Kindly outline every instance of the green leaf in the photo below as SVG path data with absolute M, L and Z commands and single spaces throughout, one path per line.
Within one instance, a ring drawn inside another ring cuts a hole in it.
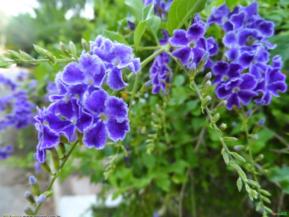
M 133 14 L 137 21 L 139 21 L 143 19 L 143 13 L 144 5 L 142 0 L 125 0 L 125 3 L 129 8 L 132 14 Z
M 172 4 L 168 13 L 168 20 L 166 25 L 169 32 L 172 33 L 174 29 L 180 28 L 182 26 L 189 20 L 192 19 L 195 14 L 203 9 L 206 3 L 206 0 L 194 0 L 196 1 L 188 0 L 174 0 Z
M 269 172 L 269 176 L 270 180 L 280 185 L 280 186 L 285 193 L 289 194 L 289 168 L 288 166 L 284 166 L 282 167 L 275 167 Z
M 124 37 L 124 36 L 117 32 L 106 30 L 104 32 L 104 36 L 105 36 L 111 39 L 112 40 L 118 41 L 118 42 L 122 43 L 127 44 L 127 42 Z
M 155 34 L 156 34 L 159 29 L 161 25 L 161 21 L 160 17 L 154 15 L 152 16 L 151 17 L 147 19 L 147 23 L 150 30 Z
M 147 26 L 147 21 L 141 21 L 137 26 L 134 33 L 134 44 L 137 48 L 139 46 L 141 39 L 146 30 Z
M 239 177 L 237 180 L 237 184 L 236 182 L 238 190 L 240 192 L 241 192 L 243 185 L 242 179 Z
M 0 58 L 0 68 L 7 68 L 12 64 L 7 62 L 4 60 L 4 59 Z

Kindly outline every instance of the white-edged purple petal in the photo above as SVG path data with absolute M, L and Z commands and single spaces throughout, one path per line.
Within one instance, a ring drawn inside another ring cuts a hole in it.
M 62 77 L 63 81 L 68 84 L 78 84 L 83 82 L 85 78 L 84 72 L 82 71 L 81 70 L 78 63 L 74 62 L 73 62 L 69 64 L 65 67 L 65 68 L 63 72 Z
M 129 124 L 128 119 L 122 120 L 114 119 L 112 118 L 107 121 L 106 125 L 108 133 L 110 139 L 116 142 L 117 141 L 122 140 L 124 139 L 126 135 L 129 130 Z
M 127 118 L 128 110 L 127 104 L 120 98 L 119 98 L 112 96 L 108 98 L 106 102 L 106 108 L 105 112 L 109 119 L 110 118 L 116 118 L 120 120 L 123 119 Z
M 108 95 L 104 90 L 100 89 L 99 90 L 95 90 L 92 92 L 91 93 L 87 93 L 84 98 L 84 106 L 86 109 L 94 114 L 99 114 L 105 112 L 105 104 L 108 97 Z
M 122 77 L 122 72 L 121 70 L 114 67 L 108 74 L 107 79 L 107 83 L 109 87 L 113 90 L 120 90 L 127 86 L 127 85 L 124 81 Z
M 169 40 L 170 44 L 173 46 L 184 46 L 188 44 L 189 42 L 188 38 L 187 37 L 187 33 L 186 31 L 181 29 L 178 29 L 174 31 L 173 35 Z
M 103 149 L 106 143 L 106 131 L 104 123 L 100 121 L 99 121 L 90 127 L 84 130 L 83 143 L 86 147 L 90 148 Z

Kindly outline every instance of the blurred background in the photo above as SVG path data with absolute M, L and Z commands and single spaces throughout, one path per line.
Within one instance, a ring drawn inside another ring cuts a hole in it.
M 106 168 L 98 160 L 111 155 L 116 150 L 108 148 L 105 153 L 80 151 L 75 154 L 78 159 L 68 166 L 54 189 L 55 193 L 54 197 L 46 203 L 40 214 L 58 214 L 62 217 L 99 216 L 126 216 L 122 213 L 128 212 L 130 216 L 147 217 L 146 212 L 140 213 L 139 207 L 151 211 L 155 204 L 164 204 L 175 209 L 175 201 L 170 199 L 179 192 L 182 183 L 185 166 L 181 163 L 172 169 L 179 171 L 175 184 L 168 184 L 168 169 L 171 165 L 169 161 L 156 162 L 162 158 L 189 155 L 186 161 L 192 165 L 198 177 L 194 184 L 196 188 L 194 189 L 199 206 L 200 216 L 247 216 L 253 217 L 261 215 L 255 213 L 252 204 L 246 203 L 246 195 L 237 191 L 235 183 L 236 178 L 227 171 L 220 156 L 217 141 L 209 131 L 205 139 L 209 145 L 209 151 L 195 155 L 189 148 L 173 152 L 161 152 L 161 158 L 139 153 L 132 144 L 132 153 L 135 157 L 133 162 L 117 162 L 115 176 L 108 181 L 102 178 Z M 36 55 L 33 49 L 33 44 L 38 44 L 57 54 L 59 42 L 67 43 L 72 40 L 80 50 L 82 38 L 88 41 L 100 34 L 115 38 L 114 31 L 118 31 L 130 39 L 132 34 L 126 22 L 132 18 L 123 0 L 0 0 L 0 54 L 8 50 L 22 50 L 32 55 Z M 281 99 L 273 102 L 270 108 L 266 107 L 256 114 L 252 119 L 256 124 L 261 118 L 266 117 L 266 126 L 260 131 L 258 139 L 254 147 L 256 156 L 262 153 L 265 157 L 264 163 L 269 175 L 261 182 L 273 193 L 272 202 L 275 211 L 289 210 L 289 169 L 288 165 L 289 143 L 288 136 L 289 124 L 289 94 L 283 94 Z M 34 161 L 34 153 L 37 140 L 34 128 L 32 124 L 22 130 L 8 129 L 0 132 L 0 146 L 13 145 L 14 149 L 12 156 L 0 162 L 0 214 L 23 214 L 23 208 L 28 204 L 22 195 L 28 188 L 27 177 L 33 173 L 37 173 L 42 185 L 46 185 L 49 178 Z M 0 69 L 0 74 L 7 76 L 21 86 L 28 88 L 29 96 L 36 106 L 47 106 L 47 99 L 45 95 L 55 75 L 63 66 L 44 63 L 33 67 L 24 65 L 20 67 L 12 66 L 7 69 Z M 289 66 L 289 0 L 259 0 L 261 15 L 270 20 L 274 21 L 276 26 L 276 35 L 270 40 L 278 46 L 272 51 L 272 55 L 278 54 L 282 56 L 284 63 L 284 71 L 288 76 Z M 187 120 L 171 120 L 179 129 L 174 141 L 180 141 L 178 134 L 184 140 L 197 133 L 204 124 L 203 118 L 199 117 L 201 112 L 195 101 L 189 101 L 189 95 L 182 84 L 183 77 L 179 75 L 174 85 L 178 86 L 171 99 L 171 114 L 182 114 L 192 110 L 192 121 L 191 126 L 187 128 Z M 154 165 L 158 166 L 160 178 L 165 177 L 155 184 L 148 184 L 149 173 L 147 169 Z M 127 204 L 121 204 L 119 213 L 115 211 L 122 201 L 122 197 L 111 197 L 111 186 L 118 188 L 120 193 L 129 192 Z M 224 111 L 222 115 L 233 127 L 230 135 L 238 135 L 240 129 L 233 126 L 235 119 Z M 210 0 L 202 15 L 206 16 L 215 5 L 219 5 L 226 1 L 218 0 Z M 246 5 L 253 1 L 245 0 L 227 1 L 232 6 L 242 3 Z M 140 113 L 147 109 L 149 115 L 152 111 L 141 105 L 135 109 Z M 17 80 L 19 75 L 24 71 L 28 75 L 23 79 Z M 186 207 L 191 207 L 192 201 L 188 199 Z M 152 98 L 151 104 L 157 103 L 157 98 Z M 144 195 L 143 199 L 137 200 L 140 194 Z M 185 125 L 188 132 L 183 136 Z M 187 102 L 185 109 L 179 107 Z M 102 190 L 106 190 L 105 198 Z M 135 176 L 131 171 L 137 171 Z M 0 96 L 5 95 L 2 90 Z M 137 138 L 136 143 L 142 139 Z

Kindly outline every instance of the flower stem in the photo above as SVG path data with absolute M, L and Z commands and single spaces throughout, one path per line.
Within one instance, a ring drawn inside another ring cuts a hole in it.
M 78 141 L 76 141 L 72 146 L 68 153 L 65 155 L 61 164 L 59 167 L 59 168 L 53 176 L 50 182 L 48 188 L 47 186 L 46 192 L 52 191 L 51 190 L 57 178 L 61 173 L 61 172 L 68 160 L 71 155 L 76 147 L 78 143 Z M 35 209 L 34 214 L 35 216 L 38 213 L 40 209 L 42 204 L 38 204 L 40 205 L 37 205 Z M 49 197 L 52 195 L 47 196 Z

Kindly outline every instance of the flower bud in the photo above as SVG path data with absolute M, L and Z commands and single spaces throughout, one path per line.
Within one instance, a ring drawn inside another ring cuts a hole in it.
M 34 212 L 31 207 L 26 207 L 24 210 L 25 214 L 30 215 L 34 215 Z
M 213 73 L 209 72 L 205 75 L 205 79 L 208 80 L 210 80 L 212 78 L 212 74 Z
M 35 176 L 29 176 L 28 181 L 29 179 L 29 184 L 31 185 L 32 189 L 33 196 L 34 195 L 39 195 L 40 193 L 40 188 L 37 180 Z
M 36 177 L 34 176 L 29 176 L 28 180 L 30 185 L 36 185 L 38 182 Z
M 266 122 L 265 118 L 263 118 L 259 120 L 258 123 L 259 126 L 264 126 L 265 122 Z
M 35 204 L 35 201 L 33 196 L 31 192 L 27 191 L 24 193 L 24 195 L 25 199 L 29 201 L 31 204 Z
M 82 37 L 81 42 L 82 48 L 87 51 L 90 49 L 89 43 L 84 39 Z
M 217 113 L 212 117 L 214 118 L 212 118 L 214 123 L 215 123 L 220 119 L 220 115 L 221 114 Z
M 47 198 L 46 199 L 46 195 L 42 194 L 38 196 L 36 200 L 36 204 L 39 205 L 45 202 Z
M 220 126 L 221 130 L 226 130 L 227 128 L 227 124 L 226 123 L 222 123 Z
M 205 85 L 208 87 L 209 87 L 213 84 L 212 83 L 209 79 L 208 82 L 207 80 Z

